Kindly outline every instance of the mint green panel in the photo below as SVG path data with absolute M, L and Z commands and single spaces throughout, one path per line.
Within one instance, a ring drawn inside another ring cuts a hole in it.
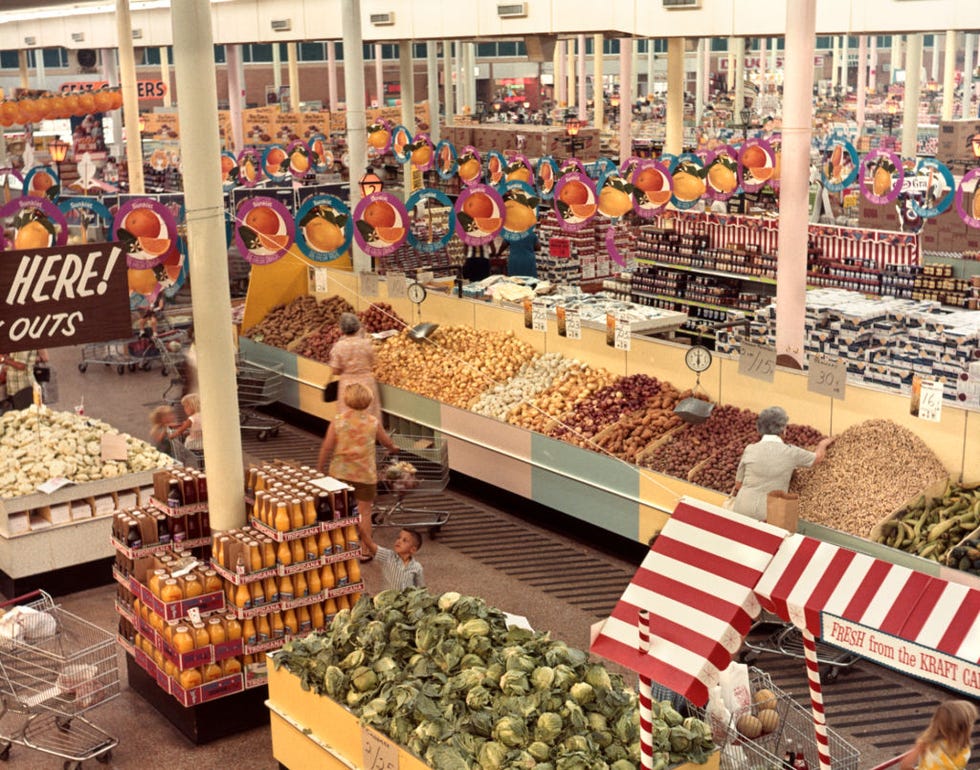
M 639 476 L 634 466 L 612 458 L 534 433 L 532 437 L 532 500 L 633 540 L 638 537 L 639 521 Z
M 383 411 L 387 413 L 401 417 L 416 423 L 437 429 L 441 426 L 441 403 L 436 401 L 399 388 L 378 383 Z
M 283 380 L 282 392 L 278 401 L 296 409 L 300 409 L 299 382 L 297 367 L 297 358 L 295 354 L 279 348 L 252 341 L 242 336 L 239 340 L 240 355 L 243 360 L 249 364 L 270 367 L 276 367 L 282 364 Z M 246 402 L 241 406 L 250 406 Z

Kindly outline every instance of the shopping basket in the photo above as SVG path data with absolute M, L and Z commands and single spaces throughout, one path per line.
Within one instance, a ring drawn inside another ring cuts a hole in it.
M 378 486 L 382 496 L 375 501 L 371 522 L 378 527 L 403 527 L 417 529 L 427 529 L 434 535 L 448 520 L 451 514 L 438 508 L 440 500 L 431 498 L 432 493 L 444 491 L 449 481 L 448 447 L 444 438 L 432 436 L 393 434 L 391 439 L 400 451 L 396 454 L 378 451 Z
M 257 407 L 270 405 L 278 401 L 282 392 L 284 377 L 282 364 L 259 365 L 242 362 L 237 364 L 236 382 L 241 430 L 256 431 L 258 440 L 263 441 L 270 437 L 276 437 L 284 421 L 272 418 L 257 411 Z

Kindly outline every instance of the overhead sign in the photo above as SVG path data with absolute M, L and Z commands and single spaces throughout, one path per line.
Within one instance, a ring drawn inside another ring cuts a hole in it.
M 162 99 L 167 91 L 167 84 L 161 80 L 139 80 L 137 84 L 138 98 L 142 100 L 151 99 Z M 74 93 L 86 91 L 95 91 L 109 86 L 108 81 L 71 81 L 61 84 L 60 89 L 61 93 Z
M 5 252 L 0 261 L 0 349 L 10 352 L 126 338 L 132 334 L 125 252 L 121 243 L 102 243 Z

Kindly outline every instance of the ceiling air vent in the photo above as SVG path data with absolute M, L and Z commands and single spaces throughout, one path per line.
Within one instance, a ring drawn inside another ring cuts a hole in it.
M 387 11 L 389 12 L 371 13 L 369 16 L 370 23 L 375 26 L 389 26 L 395 24 L 395 15 L 393 11 Z
M 85 38 L 84 32 L 75 32 L 71 34 L 71 40 L 76 43 L 83 42 Z
M 142 39 L 143 36 L 142 29 L 133 29 L 132 32 L 132 39 Z
M 528 16 L 528 6 L 527 2 L 522 2 L 518 3 L 497 4 L 497 13 L 499 18 L 523 18 Z
M 662 0 L 663 9 L 670 10 L 693 9 L 701 9 L 702 5 L 702 0 Z
M 278 32 L 291 31 L 291 19 L 279 19 L 277 20 L 271 20 L 271 27 L 272 31 Z
M 33 36 L 28 36 L 24 38 L 24 41 L 25 45 L 32 46 L 36 44 L 36 38 Z

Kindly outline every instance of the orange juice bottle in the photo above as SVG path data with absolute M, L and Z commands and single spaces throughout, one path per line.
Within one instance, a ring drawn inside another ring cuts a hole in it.
M 151 626 L 157 631 L 162 633 L 164 628 L 164 621 L 162 617 L 154 611 L 150 610 L 149 612 L 148 621 Z
M 193 623 L 193 632 L 196 649 L 206 647 L 210 644 L 210 636 L 206 625 L 203 622 Z
M 316 523 L 316 511 L 314 498 L 308 494 L 302 500 L 303 517 L 305 526 L 311 526 Z
M 277 580 L 271 576 L 264 579 L 263 584 L 265 594 L 267 602 L 274 602 L 279 601 L 279 592 Z
M 279 601 L 289 601 L 295 598 L 293 579 L 288 574 L 280 577 L 278 582 L 279 588 Z
M 298 632 L 298 619 L 295 611 L 291 608 L 284 611 L 282 620 L 285 632 L 288 635 L 296 635 Z
M 349 595 L 341 595 L 337 600 L 338 610 L 347 610 L 351 609 L 351 607 Z
M 296 610 L 296 614 L 298 626 L 298 633 L 302 634 L 310 632 L 312 629 L 312 621 L 309 606 L 305 605 Z
M 357 559 L 352 559 L 347 561 L 348 578 L 350 583 L 357 583 L 361 581 L 361 573 L 359 563 Z
M 255 581 L 249 584 L 251 600 L 251 606 L 254 607 L 259 606 L 266 603 L 267 600 L 265 594 L 262 581 Z
M 240 674 L 242 670 L 242 666 L 240 660 L 236 657 L 228 658 L 222 661 L 222 676 L 229 676 L 235 674 Z
M 280 639 L 284 637 L 285 631 L 283 617 L 281 612 L 276 612 L 271 614 L 270 624 L 271 628 L 271 639 Z
M 298 538 L 291 541 L 290 546 L 292 563 L 297 564 L 306 560 L 306 554 L 302 539 Z
M 339 609 L 337 602 L 334 598 L 329 598 L 324 602 L 323 609 L 326 624 L 329 625 L 337 613 Z
M 292 529 L 301 529 L 304 525 L 304 515 L 302 507 L 302 501 L 298 498 L 291 498 L 289 502 L 289 515 Z
M 166 579 L 161 589 L 161 593 L 160 597 L 163 602 L 171 602 L 180 601 L 183 597 L 183 592 L 177 580 L 173 578 Z
M 311 535 L 304 538 L 303 542 L 305 553 L 305 560 L 312 560 L 318 558 L 320 554 L 317 543 L 317 538 Z
M 306 575 L 309 592 L 312 594 L 318 594 L 322 589 L 322 582 L 320 576 L 320 569 L 314 569 L 307 572 Z
M 206 570 L 204 574 L 204 588 L 207 593 L 213 593 L 221 591 L 223 588 L 223 582 L 215 570 Z
M 361 598 L 362 594 L 361 592 L 354 592 L 349 595 L 350 599 L 349 598 L 351 608 L 353 609 Z
M 346 540 L 344 534 L 343 528 L 338 527 L 329 531 L 331 532 L 332 550 L 334 554 L 338 554 L 343 553 L 346 549 Z
M 267 641 L 271 638 L 272 633 L 268 616 L 266 615 L 259 615 L 256 620 L 257 638 L 260 643 Z
M 224 616 L 224 627 L 227 641 L 234 641 L 242 638 L 243 634 L 243 630 L 242 625 L 234 615 L 229 614 Z
M 323 608 L 321 603 L 315 603 L 309 607 L 312 628 L 316 630 L 323 629 L 325 626 L 325 620 Z
M 189 690 L 199 686 L 203 683 L 203 676 L 200 670 L 196 668 L 181 670 L 178 677 L 178 682 L 183 689 Z
M 320 577 L 323 590 L 333 589 L 336 585 L 336 578 L 332 564 L 325 564 L 320 571 Z
M 261 546 L 259 542 L 255 540 L 250 540 L 248 543 L 250 562 L 250 567 L 252 572 L 260 571 L 264 566 Z
M 204 593 L 203 583 L 197 574 L 192 574 L 184 575 L 183 582 L 183 592 L 185 598 L 190 598 L 200 596 Z
M 332 555 L 332 543 L 328 529 L 320 532 L 317 539 L 317 545 L 318 553 L 322 555 Z
M 309 595 L 309 590 L 305 572 L 299 572 L 293 577 L 294 591 L 296 598 L 302 598 Z
M 195 647 L 195 640 L 191 630 L 185 625 L 180 625 L 174 629 L 172 640 L 175 651 L 179 654 L 183 654 L 192 651 Z
M 291 526 L 291 521 L 286 503 L 284 501 L 276 503 L 276 510 L 274 518 L 274 526 L 277 531 L 284 532 L 289 530 Z
M 346 563 L 347 562 L 341 561 L 333 564 L 334 573 L 336 578 L 336 586 L 341 587 L 347 585 L 349 581 Z
M 252 618 L 247 618 L 241 623 L 242 637 L 246 644 L 253 645 L 258 641 L 256 624 Z
M 203 668 L 203 682 L 210 682 L 220 678 L 223 676 L 221 664 L 215 663 L 208 663 Z
M 152 657 L 154 662 L 158 668 L 163 669 L 165 661 L 162 650 L 154 647 L 152 651 Z
M 292 564 L 292 554 L 290 546 L 288 542 L 284 541 L 279 543 L 277 550 L 277 559 L 278 563 L 284 566 L 288 566 Z
M 345 527 L 344 531 L 346 543 L 346 549 L 349 551 L 353 551 L 360 548 L 360 538 L 356 525 L 349 525 Z
M 207 628 L 209 639 L 211 645 L 218 645 L 224 643 L 227 637 L 225 627 L 223 621 L 220 617 L 212 617 L 208 619 Z
M 263 568 L 268 569 L 276 566 L 276 549 L 274 541 L 270 538 L 264 536 L 261 541 L 262 549 L 262 555 Z
M 235 586 L 233 603 L 235 607 L 242 609 L 248 609 L 251 605 L 251 593 L 247 584 L 242 584 Z

